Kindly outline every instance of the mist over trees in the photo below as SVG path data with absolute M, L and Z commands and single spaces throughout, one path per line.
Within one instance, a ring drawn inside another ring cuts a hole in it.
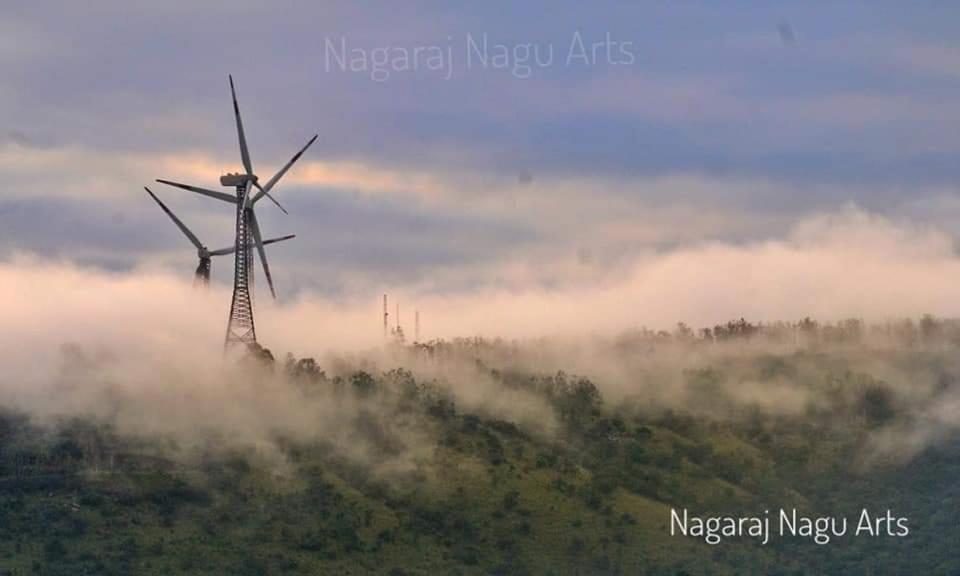
M 11 574 L 240 573 L 460 573 L 738 574 L 764 564 L 785 573 L 900 573 L 920 567 L 930 574 L 960 568 L 948 544 L 957 527 L 939 509 L 960 467 L 956 445 L 958 327 L 956 322 L 929 317 L 869 326 L 857 320 L 760 324 L 741 319 L 699 330 L 680 324 L 672 332 L 637 329 L 609 339 L 513 341 L 472 338 L 386 346 L 366 353 L 299 358 L 256 347 L 232 373 L 127 369 L 123 359 L 70 344 L 61 351 L 60 379 L 47 397 L 6 403 L 0 419 L 0 567 Z M 779 541 L 762 548 L 749 541 L 731 541 L 715 548 L 696 540 L 671 538 L 665 527 L 671 506 L 720 515 L 794 506 L 810 514 L 854 514 L 863 506 L 894 508 L 914 520 L 912 538 L 897 542 L 849 539 L 824 549 L 803 541 Z

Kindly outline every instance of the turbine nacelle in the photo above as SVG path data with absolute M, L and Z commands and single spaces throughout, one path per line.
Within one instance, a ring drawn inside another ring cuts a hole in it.
M 258 182 L 258 177 L 255 175 L 250 175 L 243 173 L 228 173 L 221 176 L 220 181 L 221 185 L 225 187 L 245 187 L 247 182 L 252 181 L 255 186 Z

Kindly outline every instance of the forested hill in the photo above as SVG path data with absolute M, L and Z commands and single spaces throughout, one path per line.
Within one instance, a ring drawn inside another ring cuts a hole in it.
M 635 368 L 637 396 L 593 376 L 535 369 L 522 350 L 507 344 L 472 341 L 394 350 L 410 369 L 357 360 L 274 360 L 265 351 L 248 361 L 259 394 L 295 399 L 297 426 L 277 420 L 265 436 L 240 437 L 235 430 L 197 427 L 196 437 L 131 428 L 121 393 L 114 408 L 92 415 L 69 411 L 41 417 L 8 406 L 0 419 L 0 573 L 17 574 L 820 574 L 958 574 L 960 445 L 939 411 L 957 398 L 957 349 L 949 342 L 893 348 L 732 348 L 695 352 L 696 362 L 673 371 L 643 362 Z M 910 535 L 903 538 L 842 537 L 822 547 L 804 538 L 776 538 L 764 547 L 751 538 L 732 538 L 714 547 L 697 538 L 669 535 L 671 506 L 702 515 L 753 515 L 768 509 L 796 508 L 806 514 L 856 517 L 862 507 L 909 517 Z M 303 432 L 312 411 L 337 425 Z M 642 354 L 678 357 L 677 350 L 650 350 L 645 344 Z M 436 363 L 458 365 L 458 370 L 424 370 Z

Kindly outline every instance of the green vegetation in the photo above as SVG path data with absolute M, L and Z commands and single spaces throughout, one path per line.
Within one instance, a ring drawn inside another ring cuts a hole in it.
M 760 346 L 717 351 L 682 371 L 684 396 L 671 405 L 628 397 L 612 402 L 592 379 L 561 372 L 544 373 L 516 367 L 516 345 L 472 340 L 403 349 L 423 362 L 462 361 L 505 393 L 522 394 L 544 404 L 557 425 L 540 427 L 505 417 L 479 403 L 463 403 L 454 383 L 399 368 L 382 371 L 342 366 L 331 376 L 313 359 L 276 361 L 264 350 L 252 361 L 281 376 L 268 385 L 293 387 L 303 402 L 333 403 L 349 414 L 350 426 L 335 438 L 310 438 L 277 432 L 266 448 L 212 437 L 187 450 L 168 438 L 121 435 L 109 418 L 63 417 L 52 426 L 10 409 L 0 415 L 0 574 L 675 574 L 956 574 L 960 569 L 955 543 L 960 539 L 960 447 L 948 431 L 936 430 L 908 452 L 889 438 L 926 429 L 926 411 L 956 397 L 956 348 L 938 334 L 937 342 L 899 347 L 771 351 Z M 855 517 L 862 507 L 908 516 L 911 532 L 907 538 L 844 538 L 824 547 L 803 539 L 775 539 L 765 547 L 750 539 L 732 539 L 711 547 L 699 539 L 669 536 L 671 506 L 703 515 L 751 515 L 794 506 L 806 513 Z M 645 351 L 683 338 L 687 346 L 709 345 L 686 328 L 673 335 L 635 336 L 616 345 Z M 733 323 L 708 337 L 750 340 L 763 330 Z M 793 389 L 790 409 L 774 410 L 759 394 Z M 887 381 L 871 368 L 882 364 L 892 374 L 916 376 L 916 381 Z M 757 399 L 737 400 L 736 390 L 748 386 Z

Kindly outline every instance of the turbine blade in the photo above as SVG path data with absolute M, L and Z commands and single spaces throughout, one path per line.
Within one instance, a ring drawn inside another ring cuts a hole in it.
M 285 174 L 290 168 L 314 142 L 318 137 L 318 135 L 314 135 L 292 158 L 288 163 L 281 168 L 266 184 L 254 198 L 254 203 L 256 203 L 262 196 L 267 195 L 269 196 L 269 192 L 273 187 Z M 276 204 L 276 199 L 271 198 Z
M 269 192 L 263 191 L 262 194 L 266 195 L 283 213 L 289 215 L 289 213 Z M 256 201 L 257 197 L 255 194 L 253 201 L 254 202 Z
M 245 210 L 251 206 L 251 198 L 250 193 L 252 184 L 252 180 L 247 180 L 242 198 L 242 205 Z
M 233 105 L 237 128 L 240 149 L 242 161 L 247 175 L 253 175 L 253 171 L 246 140 L 241 117 L 237 101 L 232 75 L 229 76 Z
M 156 179 L 157 182 L 189 191 L 216 199 L 233 204 L 236 204 L 237 200 L 235 196 L 226 193 L 174 182 L 162 179 Z
M 218 256 L 231 254 L 235 252 L 235 246 L 226 247 L 208 252 L 210 256 Z M 294 238 L 296 236 L 291 234 L 281 237 L 268 239 L 263 241 L 264 246 L 274 243 Z
M 263 242 L 264 245 L 268 245 L 274 243 L 283 241 L 295 238 L 296 235 L 292 234 L 290 235 L 286 235 L 281 237 L 268 239 Z
M 264 246 L 255 214 L 251 209 L 250 214 L 250 222 L 256 245 L 260 258 L 261 263 L 272 295 L 275 300 L 276 294 L 274 288 Z
M 259 193 L 255 194 L 252 200 L 251 199 L 251 204 L 255 203 L 257 199 L 265 195 L 271 199 L 277 206 L 282 211 L 286 214 L 290 213 L 266 190 L 257 182 L 252 183 L 259 191 Z
M 202 244 L 191 230 L 156 196 L 149 188 L 145 187 L 144 188 L 147 192 L 156 202 L 161 208 L 173 221 L 183 233 L 193 244 L 198 250 L 202 248 Z

